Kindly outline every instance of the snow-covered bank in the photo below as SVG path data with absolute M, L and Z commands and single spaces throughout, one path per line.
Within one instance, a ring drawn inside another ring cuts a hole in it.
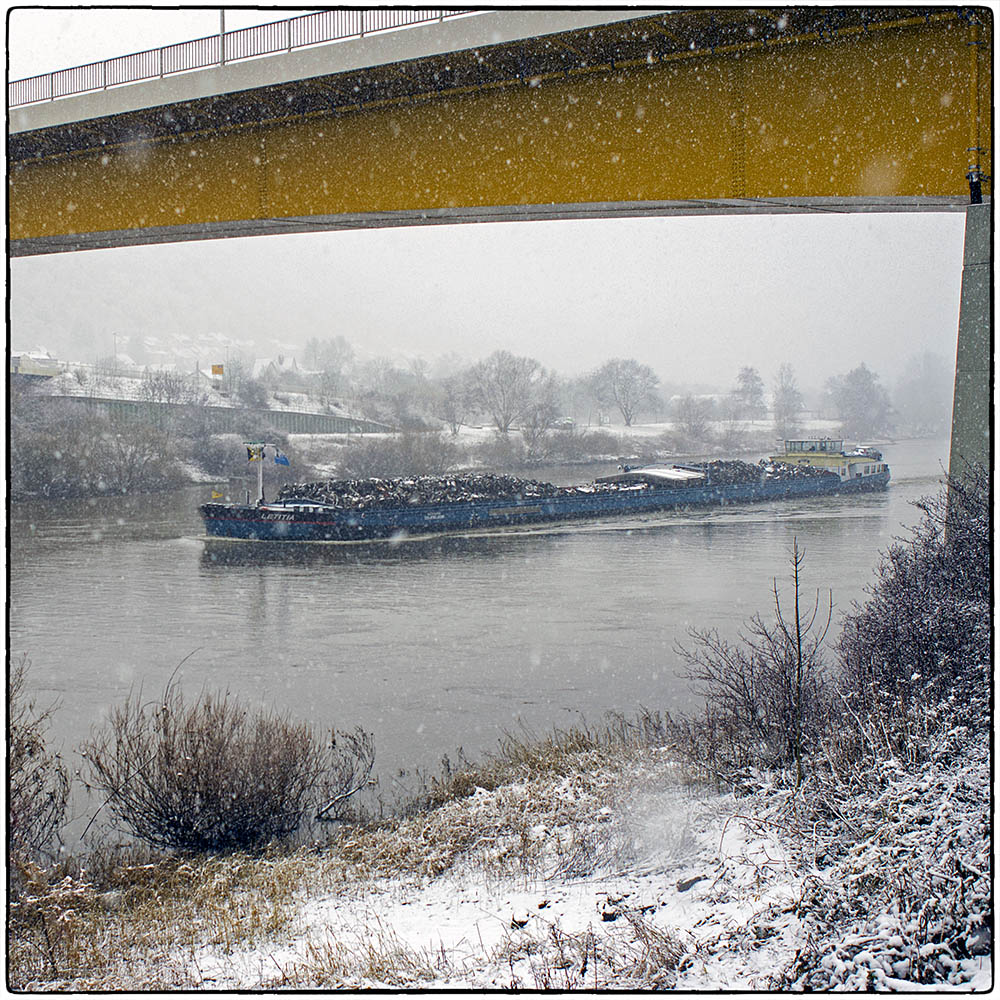
M 988 759 L 977 752 L 957 766 L 931 767 L 904 779 L 874 806 L 896 805 L 898 845 L 858 842 L 830 864 L 818 861 L 810 831 L 792 830 L 787 810 L 779 822 L 773 798 L 765 792 L 742 800 L 685 786 L 660 752 L 650 751 L 628 769 L 635 780 L 572 776 L 546 781 L 543 789 L 512 785 L 447 804 L 433 823 L 476 830 L 458 862 L 434 877 L 397 876 L 347 882 L 332 892 L 305 895 L 288 936 L 247 950 L 198 949 L 188 960 L 205 987 L 245 989 L 293 985 L 301 988 L 598 989 L 762 990 L 780 987 L 859 990 L 986 989 L 993 983 L 991 955 L 955 958 L 943 928 L 908 923 L 892 910 L 858 908 L 876 902 L 857 881 L 892 879 L 894 862 L 903 849 L 922 865 L 943 864 L 942 843 L 976 835 L 989 774 Z M 532 871 L 513 873 L 499 861 L 510 845 L 490 834 L 514 812 L 523 819 Z M 792 980 L 819 924 L 829 928 L 806 979 Z M 938 792 L 932 805 L 906 793 L 924 785 Z M 428 829 L 419 823 L 398 829 L 400 841 Z M 840 903 L 855 911 L 847 921 L 837 912 Z M 812 909 L 822 896 L 828 909 Z
M 738 990 L 786 989 L 979 990 L 991 988 L 989 869 L 989 737 L 964 734 L 920 767 L 897 763 L 868 796 L 842 805 L 848 816 L 824 830 L 800 820 L 809 810 L 763 782 L 752 795 L 719 794 L 687 782 L 663 746 L 609 746 L 558 754 L 553 766 L 524 770 L 521 778 L 482 788 L 392 824 L 344 829 L 331 845 L 261 858 L 238 856 L 135 864 L 115 875 L 118 888 L 96 891 L 83 872 L 25 903 L 59 917 L 57 944 L 69 957 L 45 975 L 27 975 L 26 954 L 15 946 L 17 986 L 32 989 L 202 989 L 225 990 L 369 988 L 564 990 L 627 989 Z M 901 905 L 904 882 L 929 875 L 928 896 L 918 913 Z M 949 919 L 947 899 L 954 878 L 966 879 L 969 907 L 962 920 Z

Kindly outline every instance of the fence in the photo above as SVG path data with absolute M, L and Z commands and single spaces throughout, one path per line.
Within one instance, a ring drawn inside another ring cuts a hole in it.
M 357 37 L 468 14 L 469 10 L 389 9 L 322 11 L 285 20 L 232 31 L 18 80 L 8 83 L 8 107 L 14 107 L 117 86 L 323 43 Z

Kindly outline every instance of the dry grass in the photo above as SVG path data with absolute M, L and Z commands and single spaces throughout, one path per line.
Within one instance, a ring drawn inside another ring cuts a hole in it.
M 556 923 L 550 924 L 544 931 L 507 941 L 495 957 L 510 969 L 509 988 L 515 990 L 574 991 L 612 989 L 670 989 L 676 984 L 676 971 L 688 950 L 677 938 L 652 926 L 642 913 L 622 908 L 623 923 L 610 933 L 598 936 L 590 929 L 576 933 L 567 933 Z
M 500 741 L 497 751 L 474 764 L 463 760 L 458 768 L 447 767 L 445 772 L 430 781 L 420 794 L 414 797 L 413 809 L 436 807 L 446 802 L 472 794 L 478 788 L 491 790 L 510 783 L 542 775 L 555 774 L 564 775 L 578 772 L 581 754 L 628 752 L 665 744 L 666 725 L 657 713 L 643 711 L 637 718 L 630 719 L 620 715 L 610 715 L 602 728 L 580 726 L 554 730 L 551 734 L 539 735 L 525 729 L 521 734 L 508 733 Z
M 577 727 L 543 736 L 507 734 L 496 752 L 477 765 L 466 765 L 432 780 L 404 819 L 347 831 L 337 843 L 338 857 L 352 866 L 357 877 L 370 878 L 404 874 L 433 878 L 474 854 L 477 866 L 495 874 L 533 874 L 593 870 L 600 852 L 598 842 L 610 841 L 605 829 L 596 837 L 597 828 L 622 793 L 624 775 L 639 776 L 651 750 L 661 742 L 663 725 L 658 717 L 645 712 L 636 720 L 614 717 L 602 730 Z
M 402 943 L 392 931 L 380 926 L 374 926 L 361 938 L 345 942 L 329 936 L 321 943 L 310 942 L 307 946 L 305 961 L 292 963 L 269 986 L 317 989 L 339 989 L 383 987 L 411 987 L 434 980 L 452 971 L 452 967 L 446 958 L 420 953 Z
M 85 871 L 61 875 L 36 868 L 25 877 L 29 889 L 10 911 L 8 962 L 11 984 L 20 988 L 105 989 L 154 989 L 166 986 L 182 987 L 189 974 L 181 958 L 208 944 L 226 953 L 270 939 L 290 927 L 297 912 L 297 895 L 314 870 L 314 857 L 305 849 L 272 856 L 229 855 L 221 857 L 163 858 L 116 867 L 98 882 Z

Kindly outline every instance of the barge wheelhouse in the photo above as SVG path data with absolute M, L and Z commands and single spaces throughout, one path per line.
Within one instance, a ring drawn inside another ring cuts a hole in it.
M 889 470 L 880 451 L 870 446 L 861 446 L 845 452 L 843 439 L 818 438 L 810 439 L 784 440 L 782 452 L 770 456 L 770 461 L 796 466 L 808 466 L 836 472 L 844 482 L 856 481 L 880 482 L 883 478 L 888 484 Z

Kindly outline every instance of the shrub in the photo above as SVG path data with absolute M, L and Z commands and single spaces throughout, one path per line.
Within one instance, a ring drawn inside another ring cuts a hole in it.
M 404 434 L 363 439 L 345 448 L 339 463 L 341 477 L 346 478 L 397 477 L 444 474 L 455 466 L 463 453 L 457 445 L 440 434 L 423 432 L 404 432 Z
M 24 658 L 10 667 L 8 686 L 9 727 L 8 732 L 8 788 L 9 848 L 10 860 L 20 862 L 39 860 L 49 852 L 64 821 L 70 784 L 68 774 L 59 756 L 48 751 L 44 736 L 52 709 L 38 713 L 25 694 L 28 661 Z
M 475 448 L 474 457 L 486 468 L 496 471 L 517 470 L 527 465 L 529 461 L 528 451 L 520 437 L 495 433 L 492 439 L 483 442 Z
M 155 846 L 190 851 L 216 851 L 257 848 L 294 834 L 308 817 L 334 819 L 347 798 L 366 784 L 375 756 L 370 737 L 360 732 L 323 745 L 316 740 L 309 726 L 261 711 L 254 714 L 227 694 L 204 693 L 189 705 L 176 685 L 169 685 L 161 701 L 144 705 L 132 698 L 112 712 L 109 722 L 81 751 L 90 768 L 91 784 L 106 794 L 108 807 L 141 839 Z
M 589 457 L 586 452 L 581 434 L 575 432 L 571 429 L 557 429 L 546 438 L 544 444 L 545 457 L 547 461 L 556 462 L 583 462 Z
M 793 610 L 789 617 L 783 612 L 776 580 L 773 588 L 775 619 L 771 625 L 756 614 L 746 625 L 739 644 L 730 643 L 712 630 L 691 632 L 695 647 L 677 650 L 689 665 L 688 677 L 706 702 L 702 716 L 678 722 L 676 730 L 684 754 L 718 778 L 736 786 L 750 770 L 794 767 L 796 784 L 802 781 L 804 756 L 823 736 L 827 712 L 825 693 L 826 675 L 821 650 L 832 616 L 832 594 L 825 620 L 821 617 L 818 591 L 811 610 L 804 614 L 801 605 L 801 570 L 805 555 L 795 542 L 792 550 Z
M 877 571 L 877 578 L 864 605 L 856 605 L 847 619 L 837 647 L 844 667 L 843 690 L 854 711 L 905 712 L 918 699 L 923 705 L 950 698 L 956 706 L 969 705 L 972 696 L 984 697 L 988 687 L 991 657 L 990 531 L 990 483 L 988 470 L 972 465 L 962 477 L 950 479 L 947 493 L 917 502 L 924 515 L 910 540 L 897 542 L 888 551 Z
M 174 460 L 169 436 L 161 430 L 137 420 L 130 420 L 110 417 L 106 429 L 95 444 L 93 460 L 100 473 L 99 490 L 125 494 L 174 486 L 181 482 L 181 476 Z
M 13 496 L 69 497 L 95 494 L 106 491 L 101 482 L 102 474 L 95 460 L 101 436 L 107 429 L 107 421 L 79 401 L 48 398 L 20 387 L 11 397 L 10 416 L 10 488 Z
M 140 420 L 110 416 L 75 400 L 55 399 L 19 389 L 12 399 L 10 424 L 11 490 L 13 496 L 71 497 L 144 491 L 175 485 L 183 478 L 174 457 L 169 434 Z
M 674 429 L 660 434 L 655 440 L 655 445 L 661 453 L 676 456 L 691 456 L 706 453 L 710 448 L 705 438 L 694 438 L 680 429 Z
M 588 431 L 581 436 L 581 443 L 586 455 L 596 457 L 612 457 L 625 454 L 633 444 L 626 439 L 607 430 L 598 429 Z

